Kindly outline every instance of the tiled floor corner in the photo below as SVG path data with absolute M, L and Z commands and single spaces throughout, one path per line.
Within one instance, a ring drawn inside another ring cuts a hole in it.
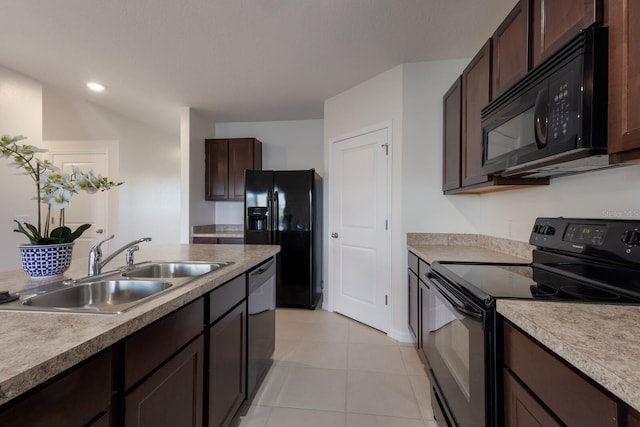
M 277 309 L 276 314 L 276 346 L 273 365 L 252 401 L 243 406 L 232 425 L 246 427 L 436 427 L 430 402 L 430 385 L 421 362 L 413 346 L 397 342 L 383 333 L 338 314 L 319 310 Z

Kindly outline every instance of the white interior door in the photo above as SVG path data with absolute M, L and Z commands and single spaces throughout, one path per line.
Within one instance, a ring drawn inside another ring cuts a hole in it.
M 92 194 L 81 192 L 72 196 L 70 206 L 65 209 L 65 225 L 74 230 L 79 226 L 86 223 L 92 226 L 84 232 L 80 238 L 76 239 L 73 252 L 73 258 L 80 258 L 87 257 L 90 249 L 94 245 L 100 240 L 108 236 L 108 192 L 99 192 Z M 108 153 L 64 152 L 57 152 L 51 151 L 51 162 L 65 172 L 70 174 L 75 166 L 85 173 L 92 169 L 96 174 L 106 174 L 108 170 Z M 59 210 L 52 210 L 51 227 L 57 227 L 59 222 Z M 109 253 L 108 242 L 104 242 L 103 249 L 104 253 Z
M 332 179 L 332 199 L 330 252 L 333 304 L 334 310 L 377 329 L 388 332 L 389 315 L 388 306 L 390 261 L 389 256 L 388 204 L 388 131 L 387 128 L 335 142 L 332 147 L 331 175 Z

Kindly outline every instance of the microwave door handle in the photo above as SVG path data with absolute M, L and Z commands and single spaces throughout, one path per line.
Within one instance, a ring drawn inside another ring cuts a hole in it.
M 459 301 L 448 292 L 435 282 L 435 277 L 431 273 L 426 274 L 430 281 L 437 290 L 439 294 L 445 298 L 452 306 L 455 310 L 464 315 L 472 318 L 481 320 L 483 317 L 483 313 L 478 310 L 474 310 L 466 306 L 460 301 Z
M 546 86 L 538 91 L 535 103 L 534 114 L 534 131 L 535 141 L 538 149 L 542 149 L 546 147 L 548 140 L 548 91 Z

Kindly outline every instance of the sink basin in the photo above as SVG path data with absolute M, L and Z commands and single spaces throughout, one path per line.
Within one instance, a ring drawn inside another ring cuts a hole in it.
M 139 303 L 144 299 L 150 297 L 170 288 L 172 283 L 156 280 L 126 280 L 102 280 L 75 285 L 28 298 L 23 301 L 21 305 L 44 309 L 54 309 L 58 311 L 118 313 Z
M 209 273 L 225 266 L 232 264 L 231 262 L 204 262 L 191 261 L 187 262 L 159 262 L 143 263 L 126 270 L 123 273 L 124 276 L 134 278 L 177 278 L 194 277 Z

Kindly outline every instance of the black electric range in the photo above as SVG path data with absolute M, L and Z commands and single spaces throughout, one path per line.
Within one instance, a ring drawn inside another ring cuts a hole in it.
M 497 299 L 558 301 L 596 304 L 640 304 L 640 220 L 579 219 L 563 218 L 538 218 L 533 226 L 529 242 L 537 247 L 532 251 L 532 262 L 527 264 L 438 261 L 431 264 L 431 270 L 426 277 L 430 289 L 427 297 L 429 337 L 425 346 L 429 361 L 433 390 L 433 405 L 439 426 L 488 426 L 499 425 L 501 421 L 501 385 L 498 362 L 500 335 L 495 307 Z

